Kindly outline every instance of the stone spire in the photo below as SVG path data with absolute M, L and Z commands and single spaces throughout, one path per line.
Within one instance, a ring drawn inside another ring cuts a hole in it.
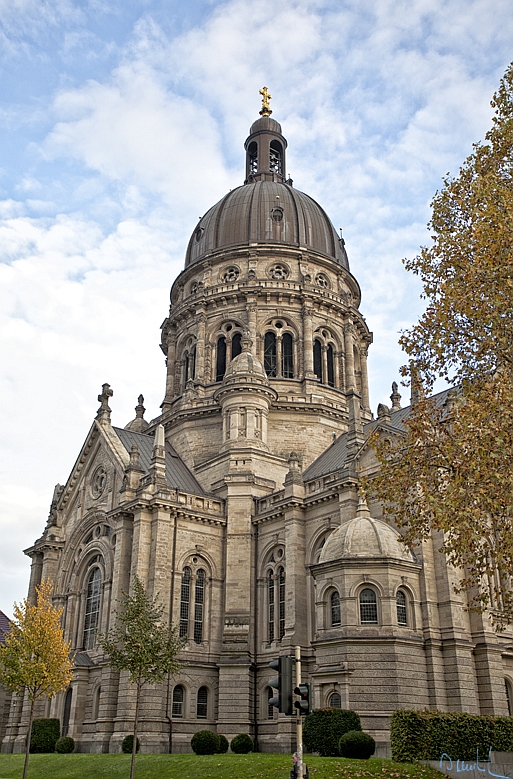
M 102 386 L 102 393 L 98 395 L 98 400 L 101 404 L 97 412 L 96 419 L 99 423 L 108 424 L 110 425 L 111 417 L 111 409 L 108 402 L 109 398 L 113 396 L 113 391 L 108 383 L 104 383 Z
M 158 425 L 155 432 L 154 444 L 153 449 L 149 472 L 151 476 L 151 481 L 155 482 L 167 487 L 166 476 L 165 440 L 165 433 L 163 425 Z
M 392 403 L 392 411 L 399 410 L 401 407 L 400 401 L 402 396 L 398 392 L 398 386 L 395 380 L 392 384 L 392 393 L 390 396 Z
M 135 408 L 136 415 L 135 419 L 134 419 L 125 426 L 125 430 L 130 430 L 136 432 L 143 432 L 149 427 L 149 423 L 143 418 L 144 416 L 145 408 L 143 404 L 145 399 L 141 393 L 138 397 L 138 404 Z

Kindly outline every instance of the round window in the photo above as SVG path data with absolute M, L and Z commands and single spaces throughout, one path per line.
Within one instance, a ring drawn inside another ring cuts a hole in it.
M 95 471 L 92 478 L 91 483 L 91 490 L 93 497 L 97 498 L 101 496 L 105 489 L 107 481 L 107 475 L 106 470 L 103 466 L 99 466 Z

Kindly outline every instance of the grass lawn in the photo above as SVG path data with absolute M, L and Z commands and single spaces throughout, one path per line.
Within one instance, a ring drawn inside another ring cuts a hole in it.
M 136 770 L 136 779 L 287 779 L 292 764 L 290 755 L 266 754 L 235 755 L 231 754 L 207 756 L 185 755 L 152 755 L 137 755 Z M 128 779 L 130 755 L 46 754 L 42 755 L 34 754 L 29 759 L 28 779 Z M 364 779 L 371 777 L 386 779 L 441 779 L 442 775 L 426 766 L 394 763 L 390 760 L 371 759 L 367 761 L 355 761 L 338 758 L 308 757 L 307 761 L 311 779 Z M 0 754 L 0 779 L 21 779 L 24 755 Z

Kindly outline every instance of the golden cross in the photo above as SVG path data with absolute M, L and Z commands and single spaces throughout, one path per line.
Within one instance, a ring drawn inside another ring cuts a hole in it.
M 272 95 L 269 93 L 268 89 L 265 85 L 260 91 L 259 89 L 259 94 L 262 95 L 262 108 L 259 113 L 263 116 L 270 116 L 272 112 L 269 105 L 269 101 L 272 99 Z

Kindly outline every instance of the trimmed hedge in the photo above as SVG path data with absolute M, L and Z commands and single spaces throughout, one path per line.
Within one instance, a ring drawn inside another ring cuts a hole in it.
M 229 747 L 229 743 L 227 738 L 223 735 L 222 734 L 218 734 L 219 742 L 219 747 L 217 751 L 216 750 L 216 754 L 223 754 L 228 752 Z
M 198 755 L 209 755 L 218 753 L 220 745 L 220 740 L 219 735 L 209 730 L 201 730 L 194 734 L 191 740 L 191 746 L 194 752 Z
M 73 738 L 68 736 L 65 736 L 58 739 L 55 745 L 55 752 L 63 754 L 72 753 L 75 747 L 75 742 Z
M 495 751 L 513 752 L 513 717 L 481 716 L 462 713 L 447 713 L 435 711 L 396 710 L 391 718 L 391 740 L 392 758 L 397 762 L 414 762 L 420 760 L 439 760 L 443 752 L 455 760 L 475 760 L 478 749 L 481 758 L 486 759 L 491 748 Z
M 322 756 L 340 756 L 339 745 L 341 736 L 350 731 L 361 731 L 360 719 L 357 713 L 351 710 L 347 710 L 331 708 L 326 708 L 315 710 L 305 718 L 303 729 L 303 742 L 305 749 L 309 752 L 317 752 Z
M 253 741 L 248 734 L 239 734 L 233 738 L 230 745 L 231 751 L 237 754 L 246 754 L 254 751 L 254 747 Z
M 354 759 L 368 759 L 375 753 L 375 740 L 368 734 L 358 730 L 346 732 L 340 739 L 339 744 L 340 755 L 345 758 Z
M 43 718 L 39 719 L 34 719 L 32 724 L 30 748 L 30 753 L 54 753 L 56 743 L 60 736 L 60 723 L 59 719 L 54 719 Z
M 133 735 L 127 735 L 122 742 L 121 748 L 123 753 L 128 754 L 132 754 L 133 746 Z M 139 738 L 137 738 L 136 747 L 136 754 L 140 749 L 140 743 Z

